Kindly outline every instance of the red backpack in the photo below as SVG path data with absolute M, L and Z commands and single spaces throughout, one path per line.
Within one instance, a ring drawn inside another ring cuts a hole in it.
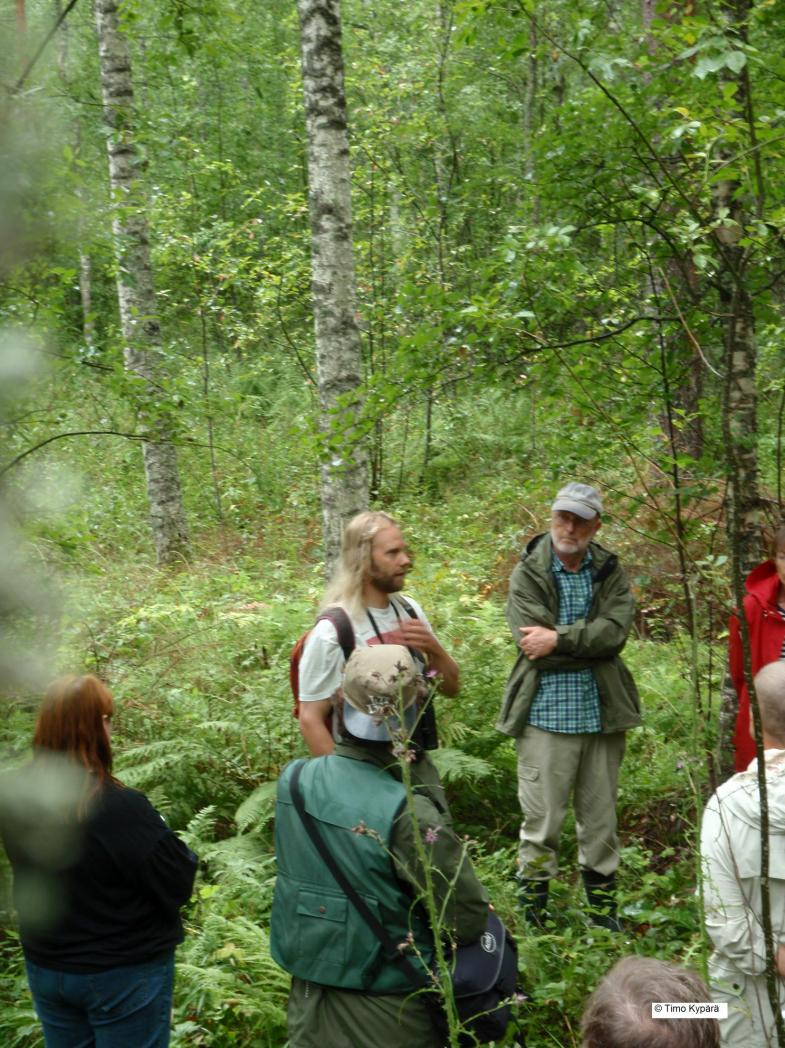
M 327 619 L 335 626 L 339 644 L 343 652 L 345 660 L 349 658 L 355 647 L 355 636 L 351 621 L 346 611 L 338 605 L 328 608 L 318 615 L 315 622 Z M 299 691 L 299 667 L 306 640 L 312 630 L 308 630 L 299 637 L 292 650 L 290 657 L 289 680 L 294 701 L 293 708 L 293 716 L 298 719 L 300 710 Z

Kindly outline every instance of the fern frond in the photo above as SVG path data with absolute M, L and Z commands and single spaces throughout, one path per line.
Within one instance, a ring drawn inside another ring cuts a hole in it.
M 241 834 L 251 827 L 267 821 L 271 816 L 275 801 L 276 781 L 261 783 L 240 805 L 235 814 L 235 821 Z
M 195 848 L 200 842 L 209 838 L 214 825 L 214 816 L 216 809 L 214 805 L 208 805 L 197 812 L 190 820 L 185 831 L 180 834 L 189 846 Z
M 457 783 L 464 782 L 474 782 L 484 779 L 498 777 L 499 771 L 493 764 L 481 758 L 469 755 L 459 749 L 444 747 L 434 751 L 431 756 L 443 782 Z

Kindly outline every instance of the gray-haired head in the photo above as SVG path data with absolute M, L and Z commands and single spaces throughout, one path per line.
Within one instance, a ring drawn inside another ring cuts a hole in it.
M 785 749 L 785 662 L 775 661 L 764 666 L 754 678 L 754 685 L 759 704 L 763 729 L 770 739 Z
M 581 1022 L 583 1037 L 582 1048 L 720 1048 L 720 1028 L 717 1019 L 709 1016 L 692 1018 L 688 1021 L 682 1018 L 657 1018 L 652 1015 L 652 1004 L 658 1002 L 683 1003 L 710 1001 L 711 996 L 707 987 L 694 972 L 655 958 L 628 956 L 617 962 L 604 977 L 587 1002 Z

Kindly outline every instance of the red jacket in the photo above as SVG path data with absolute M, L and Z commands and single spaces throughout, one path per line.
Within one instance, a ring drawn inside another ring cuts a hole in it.
M 747 595 L 744 599 L 744 612 L 749 631 L 751 654 L 751 668 L 753 676 L 766 664 L 780 659 L 785 638 L 785 621 L 777 609 L 780 581 L 773 561 L 768 560 L 754 569 L 746 579 Z M 738 617 L 734 613 L 729 621 L 729 670 L 739 701 L 734 740 L 736 771 L 744 771 L 755 756 L 755 744 L 750 732 L 750 708 L 748 690 L 744 679 L 742 642 Z

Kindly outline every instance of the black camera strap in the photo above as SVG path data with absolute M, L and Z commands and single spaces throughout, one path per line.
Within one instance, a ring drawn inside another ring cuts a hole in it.
M 438 735 L 435 711 L 431 692 L 420 705 L 420 714 L 418 718 L 418 725 L 415 735 L 415 741 L 421 750 L 433 750 L 438 748 Z M 427 657 L 421 654 L 417 648 L 406 646 L 416 666 L 419 661 L 426 669 L 428 664 Z M 404 597 L 399 595 L 398 599 L 409 617 L 419 621 L 419 617 L 413 607 Z M 366 614 L 380 643 L 385 643 L 377 624 L 369 608 L 366 607 Z M 400 626 L 401 618 L 396 602 L 390 597 L 390 601 Z
M 366 607 L 366 613 L 372 627 L 380 643 L 385 644 L 384 640 L 376 622 L 371 612 L 370 608 Z M 399 599 L 404 609 L 410 617 L 417 621 L 418 617 L 412 605 L 404 598 L 399 596 Z M 419 661 L 426 665 L 425 656 L 421 655 L 419 651 L 411 646 L 406 647 L 415 663 Z M 390 603 L 393 609 L 399 626 L 401 622 L 401 616 L 395 601 L 390 598 Z

